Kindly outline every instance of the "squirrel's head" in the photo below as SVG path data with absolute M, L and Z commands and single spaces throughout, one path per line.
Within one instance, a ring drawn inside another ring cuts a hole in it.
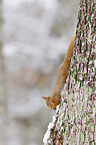
M 52 103 L 49 96 L 47 97 L 43 96 L 42 98 L 46 101 L 47 106 L 51 109 L 52 109 L 53 104 Z

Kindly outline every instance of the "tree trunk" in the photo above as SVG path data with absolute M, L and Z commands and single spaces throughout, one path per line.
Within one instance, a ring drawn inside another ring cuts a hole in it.
M 6 136 L 7 129 L 6 126 L 6 91 L 5 76 L 5 71 L 4 58 L 2 53 L 3 43 L 3 39 L 2 26 L 3 22 L 2 15 L 2 1 L 0 0 L 0 144 L 3 145 L 7 145 Z
M 64 88 L 61 102 L 57 110 L 56 109 L 56 114 L 53 118 L 53 122 L 49 124 L 48 129 L 43 139 L 44 145 L 80 145 L 85 144 L 92 145 L 90 144 L 95 145 L 96 143 L 96 90 L 96 42 L 95 44 L 96 38 L 96 21 L 95 23 L 96 17 L 96 0 L 80 0 L 80 4 L 79 9 L 77 23 L 76 31 L 76 35 L 73 54 L 71 61 L 67 79 Z

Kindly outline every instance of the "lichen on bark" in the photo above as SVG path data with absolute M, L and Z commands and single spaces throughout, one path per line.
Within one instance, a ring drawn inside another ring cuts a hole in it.
M 96 41 L 96 9 L 96 1 L 94 0 L 81 0 L 80 3 L 78 15 L 76 31 L 76 35 L 73 54 L 71 61 L 67 79 L 63 91 L 61 102 L 57 110 L 53 120 L 47 131 L 43 140 L 44 144 L 45 145 L 64 145 L 71 144 L 69 145 L 80 144 L 93 144 L 95 145 L 96 141 L 96 119 L 95 121 L 96 115 Z

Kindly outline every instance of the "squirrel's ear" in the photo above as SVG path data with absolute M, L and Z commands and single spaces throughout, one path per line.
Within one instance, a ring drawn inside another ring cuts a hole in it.
M 47 98 L 48 97 L 42 96 L 42 97 L 45 101 Z

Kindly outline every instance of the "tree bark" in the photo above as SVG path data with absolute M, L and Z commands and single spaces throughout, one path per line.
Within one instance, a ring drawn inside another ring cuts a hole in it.
M 79 10 L 78 15 L 76 31 L 76 35 L 73 54 L 71 61 L 67 79 L 64 88 L 60 105 L 59 106 L 56 111 L 56 115 L 53 117 L 53 121 L 49 124 L 48 129 L 43 139 L 44 145 L 74 145 L 93 144 L 91 145 L 96 144 L 96 41 L 96 9 L 96 0 L 80 0 Z

